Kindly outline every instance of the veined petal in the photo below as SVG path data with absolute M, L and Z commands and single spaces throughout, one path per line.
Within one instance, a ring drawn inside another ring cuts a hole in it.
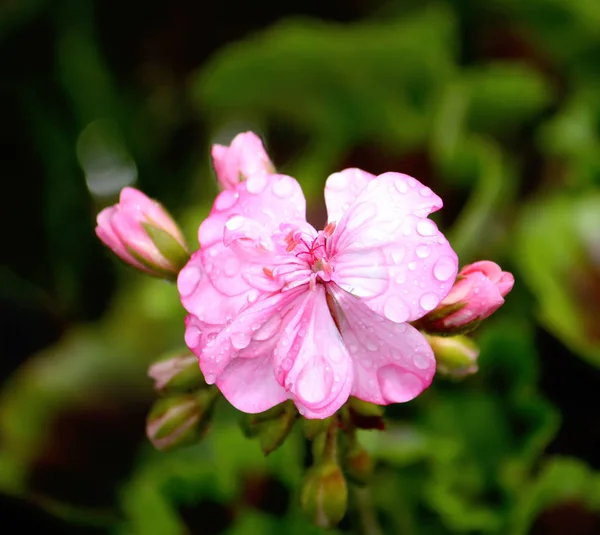
M 331 302 L 340 327 L 342 337 L 354 364 L 354 381 L 351 395 L 363 400 L 382 405 L 408 401 L 416 397 L 429 386 L 435 373 L 436 363 L 432 349 L 418 330 L 408 324 L 400 324 L 387 320 L 374 312 L 362 301 L 332 283 L 327 285 L 327 290 L 331 297 Z
M 289 398 L 288 394 L 280 384 L 276 381 L 274 376 L 271 355 L 266 351 L 255 358 L 236 358 L 231 361 L 217 379 L 216 383 L 227 400 L 237 409 L 247 413 L 257 413 L 265 411 Z
M 325 199 L 328 215 L 328 222 L 338 222 L 358 195 L 367 185 L 372 180 L 377 177 L 372 174 L 356 168 L 350 168 L 333 174 L 328 177 L 325 187 Z
M 353 372 L 352 363 L 327 305 L 324 286 L 319 284 L 312 290 L 305 289 L 304 293 L 286 313 L 281 326 L 281 335 L 274 350 L 273 362 L 277 381 L 282 384 L 304 417 L 309 418 L 325 418 L 335 413 L 347 399 L 351 391 Z
M 440 198 L 413 178 L 399 173 L 386 173 L 368 182 L 367 186 L 358 194 L 338 223 L 334 234 L 327 244 L 327 250 L 335 272 L 333 279 L 341 288 L 363 299 L 372 310 L 397 323 L 418 319 L 437 306 L 450 290 L 458 269 L 457 257 L 446 239 L 427 215 L 443 206 Z
M 177 284 L 182 304 L 187 311 L 197 317 L 200 322 L 213 325 L 222 325 L 234 318 L 242 307 L 258 298 L 260 292 L 255 289 L 247 292 L 234 295 L 229 295 L 220 291 L 214 286 L 205 269 L 203 259 L 206 252 L 201 250 L 193 254 L 190 260 L 180 272 L 178 276 Z M 194 352 L 194 347 L 190 347 Z
M 294 178 L 284 175 L 258 173 L 237 184 L 234 189 L 225 190 L 218 195 L 209 216 L 201 225 L 199 229 L 199 241 L 203 249 L 222 241 L 225 224 L 232 216 L 239 215 L 252 219 L 264 226 L 266 230 L 272 233 L 278 229 L 281 222 L 292 221 L 305 221 L 306 202 L 300 186 Z

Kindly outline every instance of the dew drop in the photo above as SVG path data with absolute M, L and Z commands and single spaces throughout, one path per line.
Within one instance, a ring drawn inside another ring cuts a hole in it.
M 403 194 L 407 192 L 408 188 L 405 180 L 403 179 L 399 179 L 395 181 L 395 186 L 397 190 L 397 191 Z
M 240 229 L 243 226 L 244 222 L 244 218 L 243 216 L 235 215 L 228 220 L 225 225 L 228 230 L 232 231 Z
M 416 247 L 416 254 L 419 258 L 424 259 L 430 256 L 431 252 L 431 248 L 427 245 L 422 244 Z
M 409 270 L 414 271 L 416 269 L 417 265 L 417 263 L 415 262 L 410 262 L 408 265 Z
M 367 369 L 372 367 L 373 365 L 373 361 L 371 358 L 365 357 L 367 358 L 362 358 L 361 361 L 362 365 Z
M 379 369 L 377 373 L 377 379 L 383 396 L 387 402 L 393 402 L 397 403 L 409 401 L 418 395 L 423 389 L 423 385 L 421 381 L 417 376 L 394 365 L 389 365 Z
M 321 357 L 317 356 L 313 360 L 308 362 L 300 372 L 296 380 L 295 389 L 297 396 L 304 402 L 308 404 L 314 404 L 325 399 L 332 390 L 333 380 L 333 374 L 330 368 L 326 366 L 325 360 Z
M 432 189 L 426 186 L 420 189 L 420 195 L 424 197 L 428 197 L 432 195 Z
M 178 289 L 182 297 L 186 297 L 190 295 L 194 292 L 198 285 L 202 277 L 202 271 L 196 267 L 192 266 L 182 270 L 178 278 Z
M 281 323 L 281 317 L 276 313 L 269 317 L 267 320 L 254 335 L 254 339 L 261 341 L 269 339 L 275 335 L 278 331 Z
M 281 176 L 278 180 L 274 181 L 272 188 L 274 194 L 280 198 L 284 198 L 288 197 L 292 194 L 293 190 L 294 182 L 292 178 L 285 176 Z
M 403 248 L 395 248 L 391 254 L 392 260 L 394 264 L 399 265 L 402 261 L 404 257 L 405 252 Z
M 234 332 L 231 336 L 231 343 L 236 349 L 241 350 L 247 347 L 250 342 L 250 338 L 246 332 L 242 331 L 237 331 L 239 332 Z
M 434 266 L 433 271 L 434 276 L 437 280 L 442 281 L 447 281 L 453 274 L 455 270 L 455 264 L 450 257 L 441 257 Z
M 225 190 L 219 194 L 215 200 L 214 205 L 215 209 L 219 211 L 224 211 L 229 209 L 233 207 L 236 203 L 239 197 L 238 193 L 234 191 L 230 190 Z
M 282 361 L 281 366 L 281 368 L 285 371 L 287 372 L 288 371 L 292 368 L 293 364 L 293 360 L 290 358 L 286 358 Z
M 404 322 L 408 319 L 409 315 L 409 311 L 403 301 L 396 296 L 391 296 L 385 303 L 383 312 L 386 317 L 393 322 L 400 323 Z
M 423 219 L 418 222 L 417 227 L 417 232 L 422 236 L 432 236 L 437 232 L 437 228 L 434 222 L 428 219 Z
M 425 293 L 420 299 L 420 305 L 424 310 L 429 311 L 434 309 L 439 303 L 439 299 L 437 295 L 433 293 Z
M 258 194 L 262 192 L 267 184 L 267 174 L 260 173 L 260 174 L 251 175 L 246 181 L 246 185 L 247 191 L 253 194 Z
M 224 272 L 227 276 L 231 277 L 238 274 L 240 265 L 239 260 L 235 257 L 229 257 L 225 262 L 223 268 Z
M 249 303 L 253 303 L 255 302 L 257 298 L 259 293 L 256 289 L 253 289 L 249 291 L 247 296 L 247 300 Z
M 428 368 L 433 365 L 433 359 L 431 359 L 429 355 L 419 352 L 414 355 L 413 362 L 416 368 L 423 370 Z
M 197 347 L 200 339 L 201 333 L 200 329 L 194 326 L 187 328 L 185 332 L 184 338 L 186 343 L 188 347 L 193 348 Z

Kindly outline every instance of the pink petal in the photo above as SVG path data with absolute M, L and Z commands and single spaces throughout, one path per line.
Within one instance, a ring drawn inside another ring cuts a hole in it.
M 202 259 L 206 252 L 201 250 L 193 254 L 190 260 L 179 273 L 177 283 L 181 301 L 185 309 L 196 317 L 204 324 L 221 325 L 232 319 L 242 307 L 258 298 L 259 294 L 256 290 L 231 296 L 220 292 L 213 284 L 207 274 Z M 194 351 L 194 347 L 189 348 Z
M 312 291 L 302 287 L 303 294 L 291 309 L 287 311 L 281 326 L 281 335 L 274 350 L 275 375 L 279 383 L 283 385 L 303 416 L 307 418 L 325 418 L 332 415 L 346 402 L 351 390 L 353 373 L 352 364 L 338 330 L 328 309 L 323 285 L 317 285 Z
M 199 241 L 204 248 L 223 240 L 224 225 L 232 216 L 239 215 L 252 219 L 261 224 L 271 233 L 276 232 L 281 222 L 305 221 L 306 202 L 300 186 L 296 180 L 286 175 L 274 175 L 265 173 L 254 175 L 250 179 L 240 183 L 232 190 L 225 190 L 218 195 L 209 216 L 201 225 L 199 231 Z
M 408 401 L 416 397 L 430 385 L 435 373 L 436 364 L 433 351 L 421 333 L 411 325 L 394 323 L 375 313 L 359 299 L 332 283 L 327 285 L 327 290 L 332 297 L 342 336 L 354 364 L 354 382 L 351 394 L 365 401 L 383 405 Z
M 420 318 L 435 307 L 450 290 L 456 276 L 458 265 L 457 257 L 448 242 L 427 215 L 443 206 L 441 199 L 430 190 L 411 177 L 397 173 L 386 173 L 369 182 L 354 200 L 337 225 L 334 235 L 328 243 L 328 254 L 335 271 L 333 280 L 345 290 L 363 299 L 372 310 L 394 322 L 399 323 Z
M 375 175 L 356 168 L 349 168 L 329 176 L 326 182 L 325 189 L 325 198 L 328 214 L 328 222 L 336 222 L 340 221 L 343 215 L 348 209 L 350 205 L 371 180 L 376 179 Z
M 237 358 L 231 361 L 217 380 L 216 384 L 229 402 L 238 409 L 247 413 L 257 413 L 262 412 L 288 399 L 288 394 L 276 380 L 273 371 L 272 361 L 269 354 L 255 358 Z

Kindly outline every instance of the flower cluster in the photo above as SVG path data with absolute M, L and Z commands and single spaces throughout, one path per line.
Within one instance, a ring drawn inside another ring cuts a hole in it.
M 134 210 L 125 218 L 135 190 L 124 190 L 120 204 L 99 214 L 97 234 L 126 262 L 157 275 L 178 271 L 177 284 L 183 306 L 187 310 L 185 342 L 198 359 L 206 384 L 215 384 L 232 405 L 247 413 L 260 413 L 290 399 L 306 419 L 324 419 L 336 413 L 351 397 L 379 405 L 410 401 L 430 385 L 437 367 L 431 335 L 464 333 L 498 308 L 513 284 L 512 276 L 491 262 L 479 262 L 458 272 L 458 257 L 429 215 L 442 207 L 442 200 L 428 187 L 408 175 L 390 172 L 377 176 L 355 168 L 332 174 L 326 181 L 325 195 L 328 217 L 321 231 L 305 221 L 306 200 L 296 179 L 276 172 L 259 138 L 250 132 L 238 135 L 228 147 L 215 144 L 212 151 L 213 163 L 221 189 L 208 216 L 198 228 L 199 248 L 180 271 L 181 263 L 170 260 L 148 231 L 148 220 L 185 251 L 186 245 L 172 220 L 137 190 Z

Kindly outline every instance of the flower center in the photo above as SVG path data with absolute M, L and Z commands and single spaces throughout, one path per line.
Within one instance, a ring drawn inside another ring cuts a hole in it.
M 285 240 L 287 244 L 287 251 L 294 254 L 297 258 L 306 261 L 313 273 L 311 277 L 311 287 L 315 284 L 319 278 L 322 282 L 329 282 L 333 273 L 333 268 L 327 257 L 327 239 L 331 237 L 335 229 L 335 223 L 330 223 L 311 240 L 307 239 L 298 231 L 292 231 L 286 236 Z

